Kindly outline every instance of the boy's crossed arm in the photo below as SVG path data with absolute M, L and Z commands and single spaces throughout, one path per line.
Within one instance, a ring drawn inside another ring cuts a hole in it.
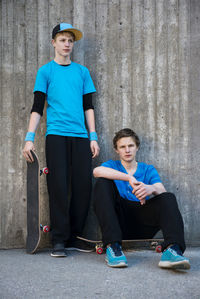
M 140 200 L 141 205 L 145 204 L 145 200 L 147 196 L 153 195 L 157 195 L 162 193 L 165 192 L 166 192 L 166 190 L 162 183 L 157 183 L 150 185 L 145 184 L 142 182 L 136 181 L 138 182 L 129 182 L 131 186 L 133 189 L 132 193 Z
M 141 205 L 145 204 L 146 200 L 145 200 L 147 196 L 160 194 L 166 191 L 162 183 L 156 183 L 152 185 L 148 185 L 138 181 L 133 176 L 108 167 L 100 166 L 98 167 L 97 167 L 93 170 L 93 174 L 95 178 L 101 177 L 106 178 L 112 180 L 117 180 L 128 181 L 131 186 L 133 189 L 132 193 L 140 200 Z

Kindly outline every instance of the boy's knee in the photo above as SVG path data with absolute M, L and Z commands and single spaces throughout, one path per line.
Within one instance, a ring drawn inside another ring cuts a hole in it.
M 176 199 L 175 195 L 171 192 L 165 192 L 161 193 L 158 195 L 157 196 L 163 199 L 168 199 L 175 200 L 173 199 L 177 200 Z
M 165 192 L 160 194 L 159 195 L 160 199 L 163 204 L 172 206 L 175 205 L 177 206 L 177 202 L 176 197 L 173 193 L 169 192 Z
M 101 177 L 97 179 L 94 187 L 95 189 L 100 187 L 100 188 L 114 184 L 113 183 L 113 181 L 105 178 L 101 178 Z

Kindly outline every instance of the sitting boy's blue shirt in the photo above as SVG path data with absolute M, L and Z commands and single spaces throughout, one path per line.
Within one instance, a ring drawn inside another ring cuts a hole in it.
M 157 183 L 161 183 L 161 180 L 159 175 L 157 171 L 153 165 L 149 165 L 141 162 L 138 162 L 137 169 L 134 175 L 137 181 L 142 182 L 145 184 L 150 185 Z M 126 199 L 139 202 L 139 201 L 136 197 L 132 192 L 132 188 L 129 183 L 130 182 L 118 180 L 114 180 L 115 183 L 119 192 L 120 196 Z M 115 161 L 114 160 L 110 160 L 106 162 L 105 162 L 100 166 L 102 166 L 114 169 L 127 174 L 127 172 L 119 160 Z M 148 197 L 145 199 L 147 200 L 150 198 Z
M 47 95 L 47 130 L 46 135 L 51 134 L 66 136 L 70 136 L 87 138 L 88 136 L 85 124 L 85 120 L 83 106 L 83 95 L 85 94 L 92 93 L 96 91 L 88 69 L 82 65 L 72 62 L 67 66 L 63 66 L 58 64 L 53 60 L 42 66 L 38 71 L 35 82 L 34 91 L 41 91 Z

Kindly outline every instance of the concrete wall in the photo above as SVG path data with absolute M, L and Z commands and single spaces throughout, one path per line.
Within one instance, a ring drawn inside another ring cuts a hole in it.
M 96 120 L 101 153 L 94 166 L 107 159 L 113 158 L 112 137 L 115 132 L 123 127 L 132 127 L 141 137 L 142 145 L 138 156 L 138 160 L 154 164 L 159 171 L 166 188 L 175 193 L 184 219 L 187 243 L 200 244 L 200 196 L 199 192 L 200 154 L 199 146 L 200 138 L 199 98 L 200 58 L 200 1 L 194 0 L 86 0 L 2 0 L 0 5 L 1 15 L 1 96 L 0 111 L 1 115 L 0 148 L 0 186 L 1 190 L 0 207 L 0 248 L 23 247 L 26 239 L 26 164 L 22 156 L 22 150 L 33 98 L 32 93 L 36 72 L 39 67 L 53 57 L 53 50 L 50 44 L 52 27 L 63 20 L 73 24 L 84 31 L 84 39 L 75 45 L 73 59 L 89 67 L 97 89 L 95 100 Z M 41 164 L 45 166 L 44 149 L 45 117 L 37 131 L 36 146 Z M 94 216 L 90 213 L 87 230 L 93 237 L 98 234 Z M 47 201 L 45 179 L 42 178 L 41 195 L 42 201 Z

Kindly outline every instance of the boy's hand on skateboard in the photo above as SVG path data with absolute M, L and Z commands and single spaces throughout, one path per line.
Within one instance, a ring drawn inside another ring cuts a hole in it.
M 153 194 L 154 189 L 151 185 L 147 185 L 141 182 L 138 182 L 133 189 L 132 193 L 139 199 L 142 205 L 145 204 L 146 200 L 145 199 L 146 197 Z
M 92 158 L 94 158 L 98 156 L 99 154 L 100 149 L 98 144 L 97 141 L 93 141 L 95 140 L 91 141 L 90 142 L 90 146 L 92 154 Z
M 23 151 L 23 155 L 27 161 L 28 162 L 32 163 L 33 161 L 34 163 L 33 155 L 32 157 L 31 151 L 34 151 L 35 149 L 34 145 L 32 141 L 27 141 L 25 144 Z

